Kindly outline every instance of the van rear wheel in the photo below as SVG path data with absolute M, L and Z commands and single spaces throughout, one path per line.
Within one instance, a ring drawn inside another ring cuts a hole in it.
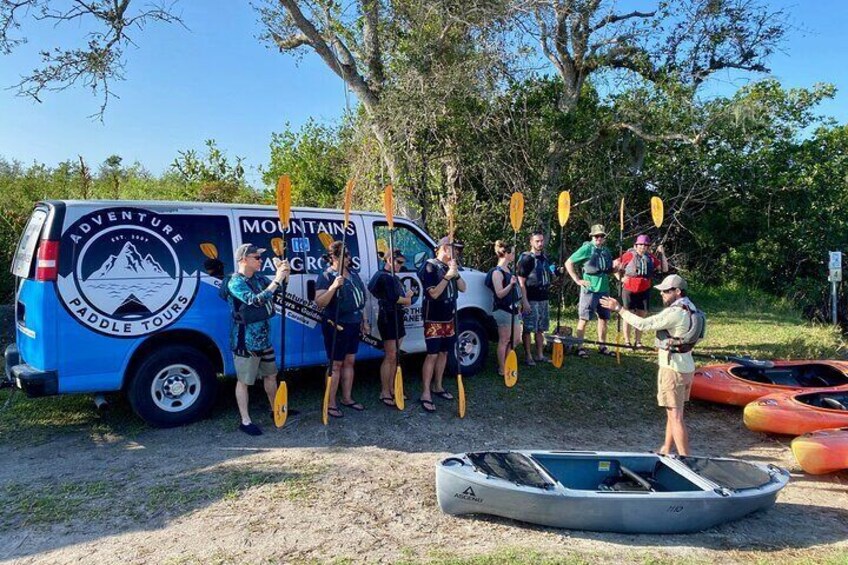
M 193 348 L 185 346 L 173 346 L 157 350 L 139 365 L 127 389 L 129 401 L 137 415 L 150 425 L 157 427 L 172 427 L 187 424 L 202 418 L 212 406 L 217 392 L 217 381 L 213 366 L 204 354 Z

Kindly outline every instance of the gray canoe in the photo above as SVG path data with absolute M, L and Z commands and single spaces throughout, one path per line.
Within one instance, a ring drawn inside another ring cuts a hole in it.
M 568 529 L 628 533 L 679 533 L 700 531 L 772 506 L 778 493 L 789 481 L 788 471 L 775 466 L 725 458 L 681 457 L 645 453 L 555 451 L 489 451 L 453 455 L 439 462 L 436 469 L 436 488 L 439 505 L 444 512 L 451 514 L 488 514 L 541 525 Z

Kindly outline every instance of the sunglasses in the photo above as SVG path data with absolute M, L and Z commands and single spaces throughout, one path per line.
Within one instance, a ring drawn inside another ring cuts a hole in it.
M 401 259 L 395 259 L 395 261 L 394 262 L 399 265 L 402 266 L 406 263 L 406 261 Z
M 662 295 L 663 294 L 671 293 L 676 290 L 678 289 L 674 288 L 671 288 L 673 289 L 662 290 L 660 291 Z
M 255 259 L 257 260 L 261 260 L 261 256 L 259 255 L 248 255 L 247 258 Z
M 598 239 L 605 239 L 606 237 L 606 235 L 594 235 L 593 238 Z

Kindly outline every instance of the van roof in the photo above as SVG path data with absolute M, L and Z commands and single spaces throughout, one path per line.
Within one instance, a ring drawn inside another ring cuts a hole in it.
M 48 200 L 44 202 L 53 203 L 60 202 L 68 206 L 88 206 L 97 205 L 106 207 L 129 206 L 140 206 L 138 205 L 161 207 L 192 208 L 203 208 L 232 210 L 236 209 L 243 210 L 273 210 L 277 208 L 273 205 L 203 202 L 185 201 L 146 200 Z M 307 212 L 334 212 L 343 213 L 343 209 L 332 209 L 309 207 L 292 207 L 292 211 Z M 384 217 L 384 213 L 369 211 L 351 210 L 351 213 L 366 216 Z M 410 221 L 406 216 L 395 215 L 395 218 Z

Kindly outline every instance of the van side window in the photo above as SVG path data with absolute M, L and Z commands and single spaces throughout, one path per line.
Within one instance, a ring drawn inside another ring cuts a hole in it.
M 424 239 L 418 232 L 407 226 L 396 223 L 393 236 L 393 242 L 395 247 L 401 250 L 406 260 L 406 264 L 400 272 L 409 272 L 416 271 L 429 259 L 434 258 L 434 251 L 431 244 Z M 384 262 L 383 258 L 388 255 L 389 243 L 389 230 L 387 224 L 374 222 L 374 226 L 377 256 L 381 258 L 380 268 L 383 268 Z

